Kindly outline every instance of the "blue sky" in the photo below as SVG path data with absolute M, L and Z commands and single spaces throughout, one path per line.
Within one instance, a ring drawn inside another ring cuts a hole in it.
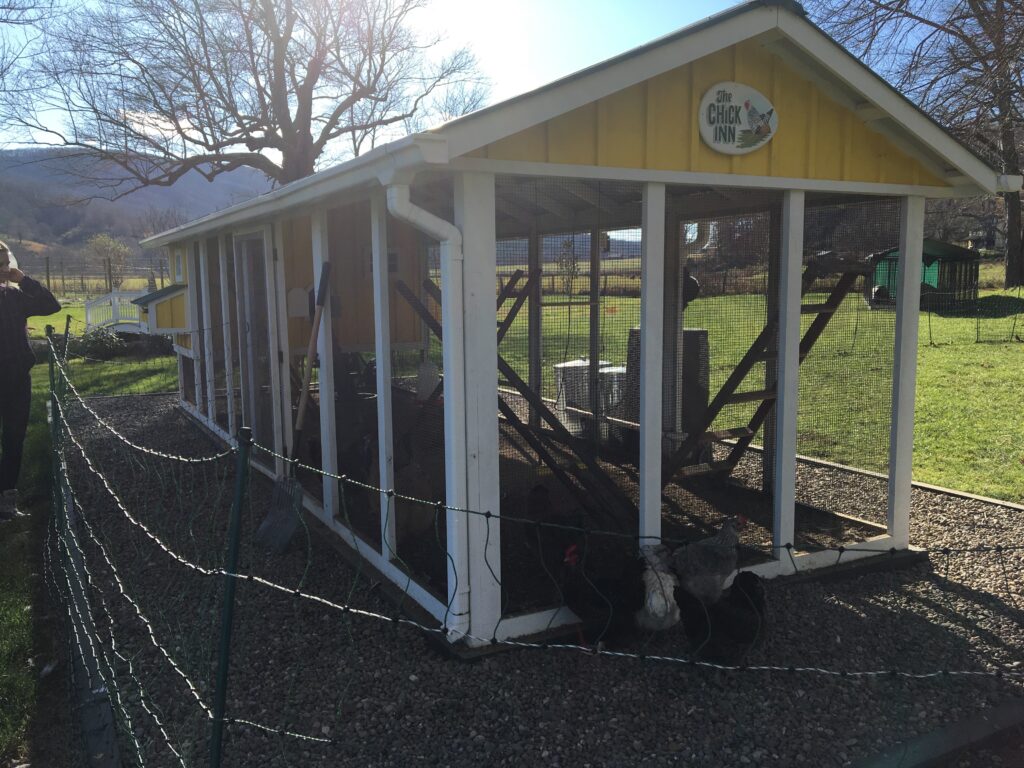
M 491 0 L 432 0 L 419 19 L 423 30 L 441 33 L 449 45 L 470 47 L 477 57 L 481 68 L 492 84 L 491 104 L 543 85 L 553 80 L 650 41 L 736 4 L 735 0 L 519 0 L 499 4 Z

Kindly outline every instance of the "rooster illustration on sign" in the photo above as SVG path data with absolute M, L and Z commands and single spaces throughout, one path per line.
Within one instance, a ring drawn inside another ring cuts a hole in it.
M 753 147 L 769 138 L 772 132 L 771 121 L 775 109 L 769 109 L 765 114 L 755 108 L 748 99 L 743 103 L 746 114 L 748 129 L 740 131 L 737 141 L 737 146 L 743 148 Z

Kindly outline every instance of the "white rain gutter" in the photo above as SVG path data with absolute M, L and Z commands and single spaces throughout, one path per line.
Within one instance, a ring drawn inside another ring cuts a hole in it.
M 463 510 L 468 507 L 468 487 L 465 445 L 467 440 L 465 415 L 466 393 L 465 342 L 463 316 L 463 262 L 462 233 L 456 226 L 413 204 L 410 199 L 409 183 L 388 183 L 394 175 L 382 175 L 381 181 L 386 185 L 387 206 L 389 213 L 439 242 L 443 301 L 442 308 L 444 385 L 446 405 L 444 409 L 445 429 L 446 505 Z M 467 634 L 470 622 L 469 607 L 470 589 L 468 567 L 468 513 L 448 511 L 447 516 L 447 550 L 451 560 L 449 579 L 450 614 L 447 628 L 450 641 L 459 640 Z

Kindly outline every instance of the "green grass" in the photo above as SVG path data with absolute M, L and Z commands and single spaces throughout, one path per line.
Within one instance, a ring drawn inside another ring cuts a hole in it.
M 32 369 L 32 398 L 30 427 L 27 435 L 20 487 L 22 506 L 31 515 L 0 526 L 0 765 L 9 759 L 24 758 L 28 755 L 27 727 L 39 708 L 34 738 L 50 739 L 39 719 L 66 721 L 42 710 L 40 699 L 42 685 L 59 686 L 56 676 L 38 682 L 34 669 L 27 663 L 34 653 L 49 652 L 51 645 L 43 641 L 44 629 L 34 625 L 37 612 L 25 609 L 35 603 L 33 591 L 40 586 L 31 574 L 42 574 L 41 557 L 43 534 L 49 513 L 50 473 L 50 443 L 46 412 L 49 389 L 48 366 L 44 362 Z M 177 385 L 177 368 L 173 356 L 143 360 L 117 360 L 99 364 L 75 360 L 70 363 L 72 380 L 85 395 L 161 392 L 174 390 Z M 70 707 L 62 698 L 63 690 L 49 691 L 48 706 L 54 699 Z
M 976 319 L 921 313 L 914 470 L 915 480 L 1024 503 L 1024 425 L 1020 417 L 1019 372 L 1024 369 L 1024 343 L 976 344 Z M 895 319 L 892 311 L 867 311 L 860 296 L 849 296 L 801 369 L 801 407 L 798 415 L 799 453 L 875 471 L 885 471 L 888 459 L 889 417 Z M 711 391 L 716 392 L 763 326 L 764 298 L 755 294 L 699 298 L 687 310 L 686 326 L 708 329 L 711 354 Z M 588 356 L 589 308 L 582 297 L 574 298 L 581 303 L 570 308 L 546 306 L 543 312 L 543 395 L 555 396 L 554 363 Z M 601 299 L 602 359 L 618 365 L 626 361 L 629 329 L 639 325 L 639 299 L 607 296 Z M 528 370 L 527 313 L 524 309 L 515 320 L 499 350 L 524 379 Z M 749 420 L 754 404 L 728 406 L 715 423 L 716 428 L 739 426 Z M 1008 339 L 1013 315 L 983 320 L 983 335 Z M 740 390 L 762 388 L 766 370 L 763 364 L 755 367 Z M 997 298 L 1003 307 L 1016 293 L 985 291 L 982 299 Z M 546 303 L 565 302 L 566 296 L 545 296 Z M 807 297 L 807 303 L 825 300 L 821 295 Z M 937 346 L 929 346 L 929 338 L 942 341 Z M 813 316 L 802 316 L 805 329 Z
M 45 339 L 45 327 L 49 324 L 54 326 L 56 332 L 62 334 L 65 328 L 66 318 L 69 314 L 72 318 L 71 331 L 80 335 L 85 329 L 85 310 L 84 303 L 76 303 L 63 306 L 59 313 L 48 317 L 37 317 L 29 318 L 28 323 L 29 339 Z

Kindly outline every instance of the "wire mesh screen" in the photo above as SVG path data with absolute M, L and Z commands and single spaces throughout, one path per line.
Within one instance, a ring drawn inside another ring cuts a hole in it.
M 180 361 L 179 376 L 179 388 L 183 401 L 195 407 L 195 364 L 192 358 L 184 355 L 179 356 Z
M 375 339 L 374 332 L 374 304 L 370 209 L 368 204 L 361 203 L 332 209 L 327 212 L 329 257 L 333 266 L 330 276 L 331 314 L 322 321 L 332 323 L 333 350 L 330 359 L 321 361 L 321 366 L 333 365 L 335 425 L 332 434 L 337 454 L 337 473 L 369 486 L 380 486 Z M 334 511 L 338 518 L 378 551 L 381 547 L 380 498 L 378 493 L 354 484 L 338 482 L 340 507 Z M 320 397 L 329 396 L 321 391 Z
M 887 503 L 887 485 L 885 477 L 870 473 L 886 473 L 888 464 L 895 340 L 895 313 L 889 309 L 874 309 L 865 296 L 873 277 L 869 255 L 892 248 L 899 242 L 899 202 L 891 199 L 819 198 L 809 195 L 805 214 L 804 305 L 817 311 L 803 310 L 797 445 L 797 543 L 804 545 L 836 544 L 836 540 L 857 540 L 880 531 L 835 516 L 846 515 L 884 523 Z M 837 470 L 832 464 L 854 468 L 862 472 Z M 831 512 L 826 525 L 817 510 Z
M 674 526 L 696 526 L 706 531 L 714 529 L 724 516 L 743 514 L 752 522 L 743 533 L 743 542 L 762 546 L 772 540 L 772 513 L 770 497 L 776 380 L 781 193 L 674 187 L 669 190 L 669 246 L 666 266 L 665 415 L 666 495 L 672 502 L 669 518 Z
M 267 256 L 262 235 L 237 240 L 235 244 L 236 257 L 241 259 L 244 298 L 243 315 L 244 322 L 240 327 L 240 343 L 242 363 L 247 372 L 246 379 L 249 396 L 247 422 L 252 428 L 254 442 L 272 449 L 275 445 L 273 408 L 275 397 L 272 384 L 272 366 L 276 364 L 276 357 L 271 350 L 269 325 L 273 303 L 268 289 Z M 273 467 L 273 459 L 267 452 L 255 451 L 253 460 L 267 467 Z
M 228 395 L 226 383 L 225 349 L 224 342 L 227 319 L 223 310 L 221 271 L 221 259 L 219 238 L 208 238 L 206 246 L 206 277 L 208 289 L 210 314 L 207 338 L 211 345 L 213 365 L 213 399 L 209 412 L 215 423 L 226 433 L 229 427 L 228 420 Z
M 394 299 L 410 318 L 413 336 L 393 333 L 391 346 L 394 486 L 396 493 L 432 503 L 423 503 L 402 499 L 392 499 L 388 515 L 392 517 L 396 544 L 391 557 L 439 596 L 447 596 L 447 515 L 442 506 L 446 499 L 445 433 L 444 424 L 446 401 L 442 344 L 444 325 L 442 318 L 442 272 L 439 244 L 408 237 L 401 244 L 395 243 Z
M 641 187 L 636 184 L 560 179 L 527 179 L 502 177 L 496 183 L 497 257 L 496 293 L 499 366 L 499 446 L 502 505 L 502 578 L 506 613 L 558 604 L 564 548 L 578 543 L 579 533 L 559 534 L 525 525 L 526 520 L 635 532 L 637 524 L 639 446 Z M 626 540 L 595 537 L 587 543 L 592 550 L 629 549 Z M 594 569 L 600 570 L 601 557 L 593 556 Z

